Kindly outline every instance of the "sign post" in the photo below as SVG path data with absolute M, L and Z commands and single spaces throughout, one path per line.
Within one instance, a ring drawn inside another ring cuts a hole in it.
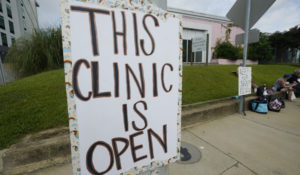
M 246 10 L 245 21 L 245 27 L 244 31 L 245 31 L 244 39 L 244 43 L 243 58 L 243 62 L 242 66 L 245 67 L 246 67 L 247 52 L 248 48 L 248 42 L 249 26 L 250 14 L 251 4 L 251 0 L 247 0 Z M 241 114 L 245 114 L 244 111 L 245 111 L 244 107 L 244 103 L 245 99 L 244 95 L 240 95 L 240 96 L 239 113 Z M 240 77 L 240 74 L 239 75 Z M 251 85 L 250 86 L 251 88 Z M 239 88 L 240 90 L 240 87 Z
M 81 0 L 62 0 L 61 10 L 62 16 L 62 25 L 66 88 L 68 101 L 68 111 L 69 117 L 73 172 L 74 175 L 101 174 L 138 174 L 148 171 L 162 171 L 157 174 L 166 174 L 167 169 L 161 168 L 179 159 L 180 153 L 181 108 L 182 46 L 181 36 L 182 28 L 180 20 L 176 15 L 168 13 L 145 1 L 141 2 L 128 0 L 105 0 L 98 2 Z
M 247 52 L 248 48 L 248 43 L 249 31 L 260 18 L 269 8 L 275 1 L 276 0 L 263 0 L 265 1 L 257 0 L 237 0 L 236 2 L 227 14 L 226 16 L 233 21 L 233 23 L 245 30 L 244 39 L 243 61 L 242 67 L 246 67 Z M 239 113 L 241 114 L 245 114 L 244 111 L 244 97 L 242 94 L 240 97 Z
M 6 86 L 6 82 L 3 68 L 1 56 L 0 58 L 0 68 L 1 78 L 4 86 L 5 84 Z

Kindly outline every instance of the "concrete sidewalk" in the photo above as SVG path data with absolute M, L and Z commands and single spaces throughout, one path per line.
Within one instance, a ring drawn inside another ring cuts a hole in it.
M 184 129 L 182 135 L 182 140 L 192 144 L 201 150 L 201 157 L 200 161 L 194 164 L 174 164 L 170 165 L 169 172 L 170 175 L 182 175 L 180 174 L 192 175 L 196 174 L 203 175 L 252 175 L 256 174 L 263 175 L 295 175 L 300 174 L 300 98 L 295 101 L 287 104 L 287 107 L 279 113 L 270 112 L 266 115 L 258 114 L 248 111 L 247 116 L 242 117 L 238 114 L 205 123 L 201 123 L 192 127 Z M 71 175 L 71 165 L 67 164 L 46 169 L 30 174 L 32 175 Z

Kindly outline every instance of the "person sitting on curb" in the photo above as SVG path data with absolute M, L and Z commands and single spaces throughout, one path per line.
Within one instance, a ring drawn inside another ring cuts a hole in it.
M 275 92 L 288 92 L 288 100 L 291 101 L 292 101 L 291 98 L 293 90 L 293 88 L 292 87 L 296 85 L 295 83 L 289 84 L 287 84 L 287 80 L 293 76 L 290 74 L 283 74 L 285 75 L 277 80 L 276 81 L 273 86 L 272 89 Z
M 295 92 L 296 96 L 300 96 L 300 80 L 299 82 L 300 69 L 296 69 L 292 75 L 288 80 L 289 83 L 291 84 L 295 83 L 297 85 L 293 86 L 293 88 Z

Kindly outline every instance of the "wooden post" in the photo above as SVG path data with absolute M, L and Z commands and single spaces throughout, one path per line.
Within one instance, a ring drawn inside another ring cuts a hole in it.
M 209 35 L 207 32 L 206 41 L 206 66 L 208 66 L 208 62 L 209 58 L 208 59 L 209 55 Z

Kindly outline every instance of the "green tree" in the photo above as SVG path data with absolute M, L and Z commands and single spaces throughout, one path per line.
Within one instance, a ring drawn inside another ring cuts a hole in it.
M 262 33 L 260 33 L 259 42 L 255 43 L 249 44 L 248 57 L 248 59 L 256 61 L 257 60 L 262 60 L 267 61 L 272 59 L 273 58 L 272 49 L 271 45 L 268 39 L 268 38 L 269 37 Z
M 233 60 L 239 59 L 241 58 L 240 49 L 239 47 L 236 47 L 232 45 L 229 41 L 224 41 L 218 40 L 215 49 L 215 53 L 214 53 L 216 58 L 223 58 Z
M 292 49 L 292 53 L 300 49 L 300 25 L 298 25 L 290 29 L 288 30 L 290 31 L 280 32 L 276 32 L 272 34 L 269 38 L 271 45 L 274 48 L 276 57 L 279 58 L 282 63 L 285 56 L 286 56 L 285 54 L 289 48 Z

